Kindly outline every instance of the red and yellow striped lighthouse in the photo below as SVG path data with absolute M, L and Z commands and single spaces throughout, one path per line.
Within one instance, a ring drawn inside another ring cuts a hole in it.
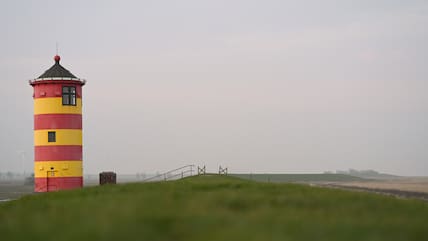
M 34 166 L 35 182 L 35 192 L 46 192 L 67 189 L 79 188 L 83 186 L 82 145 L 82 87 L 85 83 L 85 80 L 79 79 L 62 66 L 60 64 L 60 56 L 54 56 L 55 64 L 38 78 L 30 81 L 30 85 L 33 86 L 34 110 L 34 146 L 35 162 Z

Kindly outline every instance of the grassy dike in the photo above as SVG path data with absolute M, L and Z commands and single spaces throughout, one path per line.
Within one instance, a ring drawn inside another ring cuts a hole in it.
M 340 182 L 361 181 L 367 181 L 369 180 L 358 177 L 342 174 L 230 174 L 233 176 L 241 178 L 246 179 L 263 182 Z
M 428 240 L 428 203 L 416 200 L 402 200 L 390 197 L 368 193 L 319 188 L 295 184 L 260 183 L 231 177 L 211 176 L 199 176 L 171 182 L 141 183 L 93 187 L 76 190 L 25 196 L 18 200 L 0 204 L 0 240 L 118 240 L 184 240 L 188 241 L 231 240 L 258 240 L 262 241 L 273 240 L 389 240 Z

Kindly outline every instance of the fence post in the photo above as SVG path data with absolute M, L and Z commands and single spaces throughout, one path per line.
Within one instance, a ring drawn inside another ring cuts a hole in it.
M 223 168 L 220 166 L 219 167 L 219 175 L 227 175 L 228 173 L 228 168 L 227 167 Z

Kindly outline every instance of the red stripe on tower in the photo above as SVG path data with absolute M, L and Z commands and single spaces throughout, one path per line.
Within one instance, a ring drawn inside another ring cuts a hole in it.
M 35 161 L 51 161 L 68 160 L 66 161 L 73 160 L 82 160 L 82 146 L 61 146 L 57 145 L 59 146 L 35 146 Z
M 34 115 L 34 130 L 49 129 L 82 129 L 82 115 L 78 114 L 41 114 L 39 115 Z
M 76 86 L 76 94 L 77 98 L 81 98 L 82 94 L 82 90 L 80 81 L 64 80 L 50 80 L 44 81 L 44 84 L 40 85 L 34 86 L 34 98 L 56 97 L 61 97 L 62 95 L 62 87 L 65 85 L 71 85 Z
M 35 178 L 35 192 L 46 192 L 62 190 L 74 189 L 77 187 L 82 187 L 83 185 L 83 177 L 53 177 L 49 178 Z

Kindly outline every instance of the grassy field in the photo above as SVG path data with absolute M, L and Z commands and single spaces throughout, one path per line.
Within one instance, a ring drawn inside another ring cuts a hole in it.
M 76 190 L 25 196 L 15 201 L 0 203 L 0 228 L 1 240 L 147 240 L 151 241 L 162 240 L 243 240 L 247 241 L 256 240 L 266 241 L 271 240 L 348 240 L 428 240 L 428 203 L 416 200 L 404 200 L 363 192 L 353 192 L 294 184 L 260 183 L 231 177 L 211 176 L 201 176 L 168 182 L 128 184 L 93 187 Z
M 341 182 L 362 181 L 367 180 L 362 178 L 343 174 L 230 174 L 240 178 L 258 181 L 263 182 Z

